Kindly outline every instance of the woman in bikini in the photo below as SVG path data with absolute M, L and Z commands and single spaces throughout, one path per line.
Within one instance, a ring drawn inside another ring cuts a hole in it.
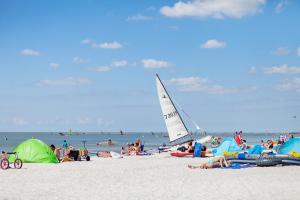
M 219 167 L 223 168 L 224 166 L 227 167 L 231 165 L 231 162 L 230 161 L 226 161 L 225 157 L 223 156 L 219 157 L 215 157 L 209 158 L 207 162 L 199 165 L 189 165 L 187 166 L 191 169 L 201 168 L 202 169 L 219 168 Z

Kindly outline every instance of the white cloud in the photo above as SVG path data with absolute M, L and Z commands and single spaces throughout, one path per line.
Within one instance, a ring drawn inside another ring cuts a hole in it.
M 267 74 L 271 74 L 269 75 L 274 74 L 296 74 L 300 73 L 300 67 L 290 67 L 286 64 L 285 64 L 281 66 L 275 66 L 267 68 L 264 69 L 264 73 Z
M 144 68 L 149 68 L 147 69 L 154 68 L 166 68 L 171 66 L 172 64 L 169 62 L 160 60 L 150 59 L 143 59 L 142 62 L 144 66 Z
M 87 44 L 91 44 L 92 42 L 93 41 L 87 38 L 85 40 L 84 38 L 81 42 L 81 44 L 86 45 Z
M 89 68 L 89 71 L 92 71 L 100 73 L 105 72 L 111 71 L 111 67 L 107 66 L 98 66 L 100 67 L 95 67 Z
M 66 77 L 68 78 L 57 80 L 47 80 L 49 79 L 43 80 L 39 83 L 38 82 L 38 86 L 76 86 L 85 85 L 90 83 L 92 82 L 88 79 L 84 78 L 80 78 Z
M 59 68 L 60 66 L 60 64 L 56 63 L 50 63 L 49 66 L 55 69 Z
M 126 60 L 120 60 L 116 61 L 113 61 L 111 65 L 113 67 L 124 67 L 128 66 L 128 61 Z
M 21 126 L 27 125 L 28 123 L 25 119 L 18 117 L 13 117 L 12 120 L 11 120 L 14 125 Z
M 35 50 L 29 49 L 23 49 L 20 53 L 21 55 L 26 56 L 39 56 L 40 54 L 41 53 Z
M 221 85 L 216 84 L 206 78 L 198 77 L 185 77 L 183 78 L 173 78 L 167 81 L 167 84 L 177 86 L 180 91 L 187 92 L 198 92 L 196 91 L 206 92 L 212 94 L 221 94 L 236 93 L 244 91 L 251 91 L 256 90 L 256 87 L 238 88 L 227 88 Z
M 297 51 L 297 55 L 300 56 L 300 47 L 298 47 Z
M 282 0 L 276 5 L 275 9 L 275 13 L 279 14 L 280 13 L 283 11 L 288 4 L 288 0 Z
M 248 73 L 252 75 L 256 74 L 257 72 L 256 67 L 254 66 L 252 66 L 249 71 Z
M 293 91 L 300 92 L 300 78 L 294 78 L 290 79 L 287 79 L 283 81 L 279 84 L 278 84 L 276 88 L 281 91 Z
M 149 16 L 147 16 L 140 14 L 136 14 L 138 15 L 130 16 L 125 20 L 130 21 L 148 21 L 153 20 L 153 17 Z
M 113 61 L 110 65 L 106 66 L 92 67 L 88 68 L 89 71 L 97 72 L 99 73 L 108 72 L 114 69 L 115 68 L 121 68 L 129 66 L 129 64 L 127 60 L 115 60 L 117 61 Z
M 203 45 L 202 43 L 201 48 L 225 48 L 226 44 L 225 42 L 220 41 L 213 39 L 209 39 L 211 40 L 207 40 Z
M 86 59 L 85 59 L 78 57 L 74 57 L 73 60 L 73 62 L 77 64 L 82 64 L 90 62 Z
M 253 15 L 257 13 L 261 12 L 261 8 L 266 2 L 266 0 L 208 0 L 191 0 L 193 1 L 184 2 L 180 1 L 176 3 L 171 7 L 169 6 L 165 6 L 160 9 L 160 12 L 164 15 L 168 17 L 178 17 L 176 18 L 185 17 L 194 17 L 205 18 L 210 17 L 218 19 L 222 19 L 226 17 L 237 18 L 241 18 L 248 15 Z
M 280 56 L 284 56 L 289 55 L 290 52 L 288 48 L 284 47 L 281 47 L 277 48 L 275 51 L 271 52 L 275 55 Z
M 92 46 L 93 48 L 97 48 L 110 49 L 119 49 L 123 47 L 122 44 L 119 43 L 115 41 L 110 43 L 109 42 L 101 43 L 102 44 L 93 43 Z

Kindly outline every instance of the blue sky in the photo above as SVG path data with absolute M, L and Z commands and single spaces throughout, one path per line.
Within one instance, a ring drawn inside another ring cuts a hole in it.
M 128 131 L 166 131 L 155 88 L 155 73 L 158 73 L 168 89 L 170 94 L 203 129 L 210 132 L 231 131 L 239 130 L 260 132 L 273 131 L 299 131 L 300 107 L 300 11 L 300 3 L 295 0 L 227 0 L 156 1 L 138 0 L 105 0 L 50 1 L 28 0 L 1 0 L 0 5 L 0 88 L 1 92 L 0 105 L 0 131 L 65 131 L 70 128 L 80 131 L 117 131 L 121 129 Z M 183 115 L 190 130 L 195 130 L 193 124 Z

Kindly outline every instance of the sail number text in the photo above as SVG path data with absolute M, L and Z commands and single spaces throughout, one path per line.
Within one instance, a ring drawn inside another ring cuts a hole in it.
M 166 114 L 164 116 L 165 119 L 169 119 L 174 117 L 178 115 L 178 112 L 177 111 L 173 111 L 173 112 Z

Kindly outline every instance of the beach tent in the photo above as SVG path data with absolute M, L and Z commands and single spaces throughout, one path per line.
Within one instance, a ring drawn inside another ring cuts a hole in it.
M 222 156 L 224 152 L 237 152 L 242 151 L 242 150 L 233 138 L 232 138 L 229 137 L 224 139 L 223 143 L 222 143 L 217 147 L 213 149 L 213 155 L 216 156 Z
M 293 138 L 284 143 L 283 145 L 279 147 L 278 152 L 280 154 L 287 154 L 291 152 L 296 152 L 300 153 L 300 137 L 297 137 Z
M 17 145 L 13 151 L 18 153 L 18 156 L 23 162 L 28 163 L 57 163 L 59 162 L 57 158 L 54 154 L 50 147 L 42 141 L 37 139 L 29 139 Z M 13 162 L 15 158 L 14 154 L 9 157 L 9 162 Z

